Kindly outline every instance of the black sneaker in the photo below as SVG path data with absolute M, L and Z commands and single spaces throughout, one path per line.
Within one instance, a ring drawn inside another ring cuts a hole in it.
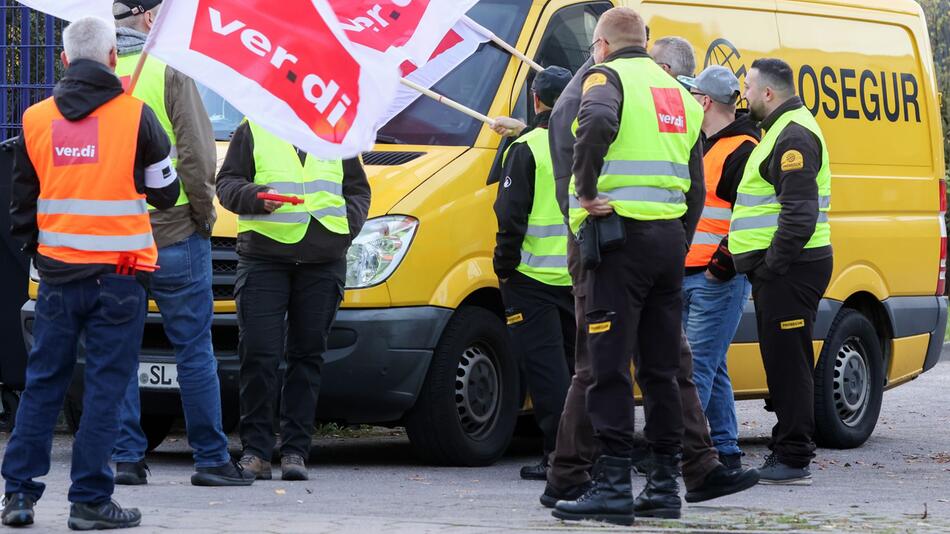
M 741 453 L 731 454 L 725 454 L 719 453 L 719 460 L 721 464 L 729 470 L 742 468 L 742 464 L 741 459 L 742 455 Z
M 239 465 L 230 461 L 222 465 L 214 467 L 203 467 L 196 468 L 196 472 L 191 476 L 191 484 L 195 486 L 213 487 L 226 486 L 251 486 L 256 478 L 255 473 L 243 470 Z
M 579 486 L 575 486 L 563 491 L 556 488 L 549 483 L 546 485 L 544 493 L 540 496 L 540 503 L 547 508 L 554 508 L 556 504 L 559 500 L 572 501 L 576 500 L 588 490 L 592 484 L 592 481 L 588 481 Z
M 787 465 L 778 460 L 777 456 L 773 453 L 768 456 L 759 472 L 760 477 L 759 484 L 770 485 L 791 485 L 810 486 L 813 482 L 811 473 L 808 467 L 798 468 Z
M 141 522 L 142 516 L 138 508 L 123 508 L 114 501 L 109 501 L 97 505 L 81 503 L 72 503 L 67 524 L 71 530 L 100 530 L 137 527 Z
M 759 472 L 755 469 L 729 469 L 725 466 L 721 465 L 708 474 L 701 485 L 688 491 L 684 499 L 689 503 L 696 503 L 714 499 L 744 491 L 756 485 L 759 481 Z
M 3 500 L 2 525 L 13 527 L 23 527 L 33 524 L 34 520 L 34 511 L 35 499 L 24 493 L 13 493 L 5 495 Z
M 147 478 L 150 473 L 150 471 L 144 460 L 132 463 L 126 462 L 117 462 L 116 467 L 116 471 L 114 479 L 115 484 L 120 485 L 143 485 L 147 484 Z
M 547 471 L 549 467 L 548 456 L 544 455 L 538 464 L 525 466 L 520 469 L 520 477 L 525 480 L 538 480 L 545 481 L 547 478 Z

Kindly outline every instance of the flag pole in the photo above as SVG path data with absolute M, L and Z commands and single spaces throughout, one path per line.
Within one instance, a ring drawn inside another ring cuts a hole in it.
M 144 66 L 144 64 L 148 57 L 149 56 L 148 52 L 143 49 L 143 52 L 141 53 L 132 76 L 128 87 L 126 91 L 128 95 L 132 95 L 137 84 Z
M 149 34 L 137 63 L 128 87 L 127 94 L 131 95 L 136 87 L 145 63 L 149 55 L 154 39 L 158 34 L 162 28 L 164 19 L 163 14 L 168 8 L 168 5 L 174 0 L 164 0 L 164 4 L 159 12 L 158 16 Z
M 540 72 L 544 70 L 543 67 L 486 28 L 470 18 L 466 16 L 461 19 L 461 22 L 466 25 L 474 31 L 486 37 L 498 46 L 507 52 L 525 63 L 535 71 Z
M 480 121 L 494 128 L 494 120 L 465 106 L 422 86 L 404 78 L 399 81 L 403 85 L 410 88 L 432 99 L 475 119 Z

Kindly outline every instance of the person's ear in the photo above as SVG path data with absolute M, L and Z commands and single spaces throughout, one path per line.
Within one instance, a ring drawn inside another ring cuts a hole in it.
M 117 50 L 114 46 L 110 51 L 109 56 L 109 67 L 114 71 L 116 70 L 118 61 Z
M 150 31 L 153 27 L 155 19 L 155 16 L 152 11 L 147 11 L 144 15 L 144 23 L 148 30 Z
M 69 67 L 69 63 L 68 58 L 65 51 L 62 51 L 60 57 L 61 61 L 63 64 L 64 68 L 68 68 Z

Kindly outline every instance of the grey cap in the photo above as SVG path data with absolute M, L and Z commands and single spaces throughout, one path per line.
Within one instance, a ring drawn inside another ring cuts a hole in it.
M 736 101 L 736 97 L 740 90 L 739 81 L 731 70 L 723 66 L 713 65 L 705 69 L 698 77 L 692 78 L 681 76 L 677 79 L 684 85 L 708 96 L 715 101 L 724 104 L 731 104 Z

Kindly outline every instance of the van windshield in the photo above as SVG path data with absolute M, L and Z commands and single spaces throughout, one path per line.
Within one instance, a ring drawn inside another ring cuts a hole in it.
M 421 97 L 388 122 L 379 132 L 379 142 L 427 145 L 466 146 L 473 144 L 481 126 L 480 122 L 426 97 Z M 494 98 L 510 58 L 509 54 L 490 43 L 483 43 L 474 54 L 432 87 L 434 91 L 482 113 L 486 113 Z M 481 0 L 468 12 L 468 16 L 509 43 L 515 43 L 520 33 L 532 0 Z M 245 116 L 211 89 L 198 84 L 198 90 L 211 120 L 216 140 L 228 141 Z
M 379 132 L 379 142 L 426 145 L 472 146 L 483 123 L 426 97 L 420 97 L 402 112 L 389 121 Z M 474 54 L 432 87 L 434 91 L 481 113 L 487 112 L 494 98 L 510 58 L 509 54 L 489 42 L 482 44 Z M 520 35 L 531 0 L 481 0 L 468 12 L 468 16 L 509 43 L 514 43 Z

